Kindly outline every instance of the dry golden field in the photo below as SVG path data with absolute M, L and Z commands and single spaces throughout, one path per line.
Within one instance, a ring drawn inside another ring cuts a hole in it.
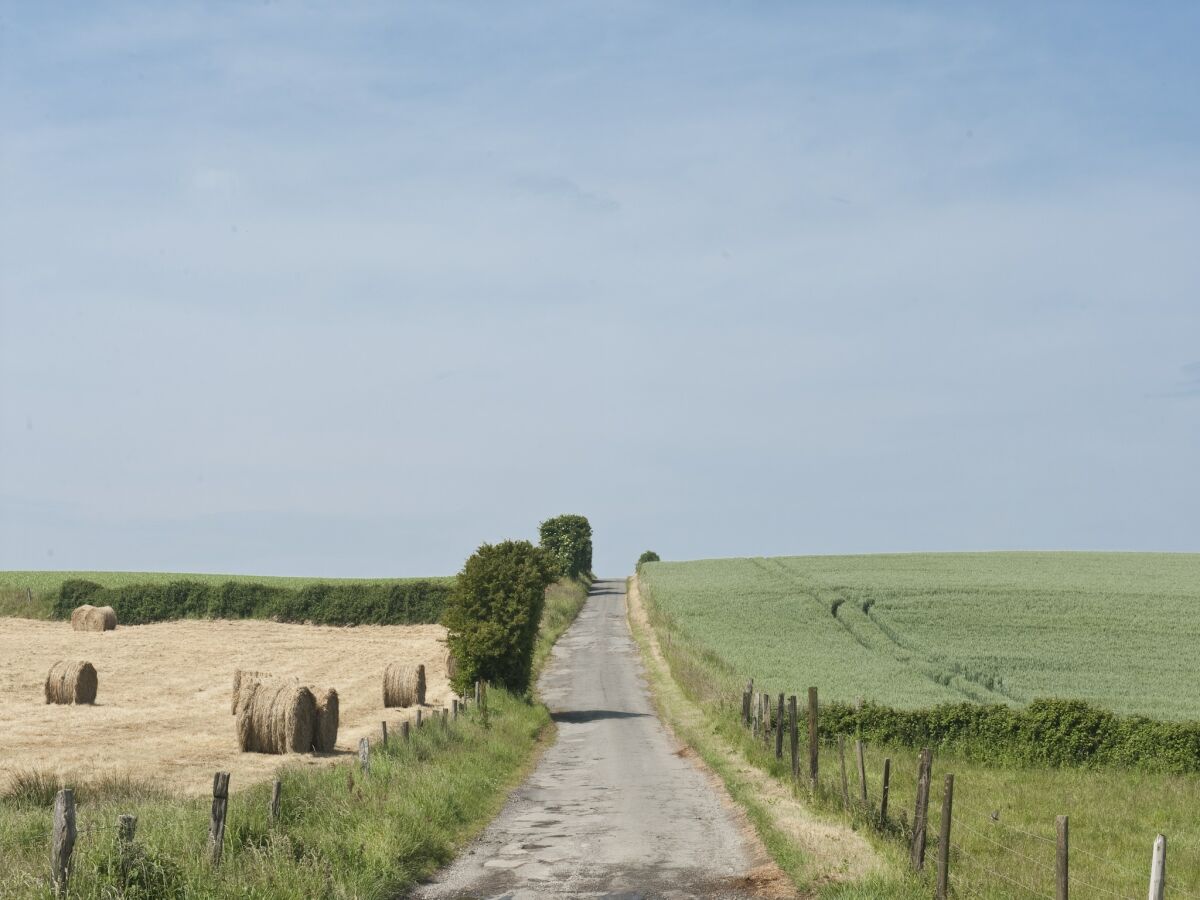
M 152 779 L 183 795 L 210 792 L 214 771 L 230 771 L 233 790 L 270 776 L 282 762 L 311 766 L 326 765 L 356 748 L 360 736 L 378 737 L 381 720 L 393 728 L 416 711 L 382 708 L 382 673 L 387 662 L 424 663 L 427 675 L 427 705 L 439 708 L 450 700 L 445 663 L 445 629 L 438 625 L 332 627 L 274 623 L 256 620 L 191 620 L 123 627 L 104 633 L 74 632 L 68 623 L 0 617 L 0 791 L 15 771 L 35 768 L 86 779 L 112 773 Z M 295 676 L 307 684 L 335 687 L 340 694 L 340 726 L 336 754 L 271 756 L 238 752 L 230 699 L 232 676 L 236 668 L 268 671 L 277 676 Z M 44 703 L 43 686 L 49 667 L 59 659 L 88 660 L 98 669 L 99 689 L 95 706 L 57 706 Z

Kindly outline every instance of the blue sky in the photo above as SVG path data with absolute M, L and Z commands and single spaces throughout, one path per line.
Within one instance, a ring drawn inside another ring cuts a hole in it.
M 451 573 L 480 541 L 535 536 L 538 520 L 564 511 L 587 514 L 595 527 L 598 571 L 620 575 L 646 547 L 672 558 L 771 554 L 1026 548 L 1200 550 L 1200 69 L 1197 4 L 645 4 L 24 4 L 3 0 L 0 32 L 0 568 L 152 569 L 371 576 Z

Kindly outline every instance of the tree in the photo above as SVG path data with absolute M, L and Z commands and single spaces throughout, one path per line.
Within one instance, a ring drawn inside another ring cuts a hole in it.
M 656 552 L 648 550 L 642 553 L 637 562 L 636 571 L 640 572 L 641 569 L 644 563 L 660 561 L 660 557 Z
M 448 644 L 458 667 L 451 684 L 458 693 L 465 693 L 478 678 L 521 692 L 529 687 L 533 652 L 545 599 L 545 590 L 555 578 L 554 565 L 542 551 L 527 541 L 506 541 L 494 545 L 484 544 L 466 561 L 447 602 L 443 623 L 449 631 Z
M 567 514 L 548 519 L 540 524 L 540 546 L 548 554 L 560 575 L 573 578 L 590 574 L 592 567 L 592 529 L 587 519 L 582 515 Z

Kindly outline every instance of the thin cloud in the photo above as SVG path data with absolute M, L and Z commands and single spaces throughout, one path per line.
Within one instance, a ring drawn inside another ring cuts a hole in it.
M 514 185 L 523 191 L 537 195 L 563 199 L 576 206 L 589 210 L 608 212 L 620 209 L 620 204 L 604 194 L 585 189 L 573 180 L 561 176 L 539 175 L 523 175 L 513 179 Z

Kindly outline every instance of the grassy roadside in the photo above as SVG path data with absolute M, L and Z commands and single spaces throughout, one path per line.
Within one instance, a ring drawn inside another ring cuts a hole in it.
M 267 818 L 270 785 L 264 783 L 236 791 L 229 801 L 225 857 L 215 872 L 204 857 L 210 801 L 178 799 L 133 778 L 75 785 L 80 835 L 75 851 L 71 896 L 87 898 L 127 897 L 146 898 L 246 896 L 274 900 L 323 896 L 366 898 L 395 896 L 446 863 L 496 815 L 512 788 L 524 778 L 553 725 L 544 705 L 495 688 L 489 692 L 489 724 L 485 727 L 474 710 L 447 730 L 434 723 L 414 732 L 412 743 L 373 748 L 370 776 L 363 777 L 352 764 L 314 771 L 282 766 L 283 816 L 273 827 Z M 0 897 L 48 897 L 49 838 L 57 780 L 31 773 L 0 799 L 0 856 L 6 864 Z M 535 655 L 535 672 L 547 662 L 553 645 L 574 619 L 587 597 L 587 582 L 562 580 L 549 588 Z M 118 814 L 137 815 L 137 850 L 123 869 L 113 828 Z
M 952 833 L 951 884 L 964 897 L 1005 898 L 1015 894 L 1054 896 L 1054 821 L 1056 815 L 1070 815 L 1072 885 L 1082 892 L 1129 897 L 1144 895 L 1150 847 L 1159 830 L 1172 842 L 1172 889 L 1200 897 L 1200 832 L 1193 816 L 1196 777 L 1142 772 L 1116 768 L 1059 769 L 1036 766 L 991 766 L 935 748 L 929 822 L 940 820 L 943 777 L 955 773 L 954 829 Z M 737 748 L 739 756 L 790 792 L 790 771 L 738 724 L 736 702 L 747 676 L 655 605 L 653 593 L 642 595 L 671 669 L 673 683 L 705 710 L 708 729 L 724 744 Z M 804 802 L 819 815 L 850 823 L 869 836 L 880 854 L 897 860 L 896 878 L 882 884 L 832 886 L 822 889 L 822 897 L 888 897 L 927 896 L 933 885 L 905 880 L 902 849 L 903 817 L 912 817 L 916 750 L 910 747 L 868 745 L 865 755 L 870 799 L 877 803 L 883 757 L 893 760 L 889 836 L 879 836 L 861 811 L 843 813 L 835 746 L 822 748 L 822 786 L 816 798 L 803 791 Z M 851 798 L 860 791 L 850 739 L 849 782 Z M 793 679 L 790 690 L 802 688 L 805 682 Z
M 643 656 L 656 705 L 671 728 L 722 779 L 731 797 L 744 809 L 768 852 L 802 895 L 854 900 L 872 898 L 883 900 L 915 900 L 928 894 L 923 882 L 904 873 L 901 851 L 882 841 L 870 841 L 835 815 L 813 810 L 797 799 L 790 787 L 774 779 L 757 766 L 751 752 L 723 728 L 718 718 L 711 715 L 702 695 L 688 690 L 676 673 L 679 646 L 657 627 L 652 607 L 642 599 L 639 612 L 636 578 L 630 580 L 630 628 Z

